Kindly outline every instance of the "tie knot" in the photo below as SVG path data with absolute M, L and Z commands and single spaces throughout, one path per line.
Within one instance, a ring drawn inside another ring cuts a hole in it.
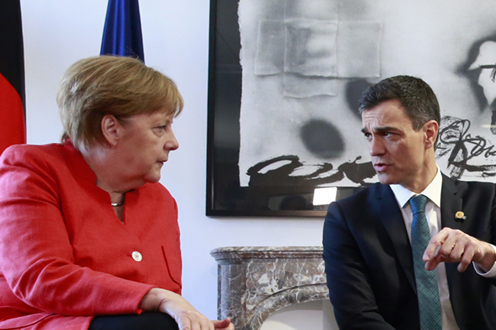
M 420 213 L 424 213 L 425 211 L 425 207 L 428 199 L 426 196 L 422 195 L 418 195 L 416 196 L 411 198 L 410 200 L 410 204 L 412 209 L 412 213 L 415 214 Z

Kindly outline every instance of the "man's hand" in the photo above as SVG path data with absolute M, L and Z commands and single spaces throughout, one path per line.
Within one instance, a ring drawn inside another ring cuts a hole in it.
M 445 227 L 439 233 L 432 237 L 423 255 L 423 259 L 426 263 L 426 270 L 433 270 L 441 262 L 460 262 L 457 268 L 459 272 L 465 271 L 471 262 L 475 262 L 483 271 L 488 271 L 493 267 L 496 260 L 496 254 L 491 245 L 486 242 L 477 239 L 461 231 Z

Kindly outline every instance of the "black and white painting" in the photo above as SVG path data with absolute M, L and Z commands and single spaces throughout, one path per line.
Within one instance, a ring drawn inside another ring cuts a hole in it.
M 239 56 L 242 72 L 240 117 L 239 174 L 240 186 L 289 185 L 302 185 L 350 187 L 362 186 L 377 181 L 371 164 L 366 142 L 360 131 L 361 119 L 357 112 L 358 97 L 366 87 L 384 78 L 396 75 L 412 75 L 422 78 L 433 88 L 440 102 L 442 119 L 437 155 L 441 170 L 448 175 L 463 179 L 496 181 L 496 0 L 424 0 L 408 1 L 386 0 L 238 0 L 238 19 L 241 49 Z

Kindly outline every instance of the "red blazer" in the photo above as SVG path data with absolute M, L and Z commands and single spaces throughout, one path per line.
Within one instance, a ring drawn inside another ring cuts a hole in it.
M 87 329 L 94 315 L 141 313 L 138 307 L 141 298 L 153 287 L 159 287 L 181 294 L 181 262 L 177 206 L 169 192 L 159 183 L 147 184 L 126 194 L 123 223 L 117 218 L 112 208 L 109 194 L 95 185 L 96 177 L 81 155 L 70 143 L 40 146 L 19 145 L 8 148 L 0 158 L 0 329 L 22 328 L 27 329 Z

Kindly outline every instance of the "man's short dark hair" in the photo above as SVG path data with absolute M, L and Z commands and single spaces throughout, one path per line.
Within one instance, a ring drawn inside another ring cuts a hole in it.
M 364 91 L 359 102 L 359 110 L 360 114 L 375 107 L 381 103 L 391 100 L 399 100 L 412 122 L 414 130 L 418 131 L 427 121 L 434 120 L 440 125 L 440 107 L 436 95 L 428 84 L 421 79 L 410 76 L 402 75 L 388 78 L 381 81 L 371 86 Z

